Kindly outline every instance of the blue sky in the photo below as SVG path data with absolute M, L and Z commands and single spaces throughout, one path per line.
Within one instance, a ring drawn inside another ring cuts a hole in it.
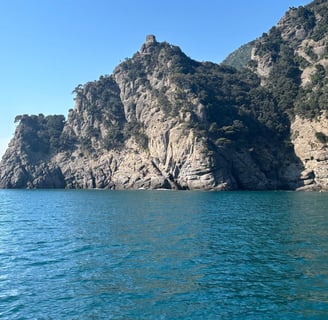
M 229 0 L 190 0 L 186 1 L 172 0 L 140 0 L 136 1 L 120 0 L 0 0 L 0 37 L 1 41 L 0 58 L 0 111 L 0 156 L 2 156 L 15 130 L 14 117 L 20 114 L 62 114 L 66 116 L 69 109 L 74 107 L 72 91 L 77 85 L 98 79 L 100 75 L 111 74 L 116 65 L 139 50 L 147 34 L 155 34 L 158 41 L 165 41 L 178 46 L 191 58 L 201 61 L 221 62 L 227 55 L 243 44 L 260 36 L 278 22 L 290 6 L 307 5 L 311 0 L 270 0 Z

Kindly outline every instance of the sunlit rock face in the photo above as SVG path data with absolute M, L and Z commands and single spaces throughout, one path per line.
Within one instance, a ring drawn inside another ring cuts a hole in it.
M 328 60 L 326 50 L 327 36 L 324 25 L 327 2 L 315 1 L 306 7 L 291 8 L 273 29 L 249 45 L 249 64 L 237 70 L 233 67 L 206 62 L 197 62 L 188 57 L 177 47 L 165 42 L 158 42 L 153 34 L 147 36 L 139 51 L 116 67 L 113 73 L 75 88 L 75 108 L 69 111 L 67 119 L 62 116 L 18 116 L 16 132 L 0 164 L 0 188 L 81 188 L 136 189 L 249 190 L 299 189 L 304 190 L 326 190 L 328 183 L 327 164 L 328 126 L 325 106 L 328 102 L 326 87 Z

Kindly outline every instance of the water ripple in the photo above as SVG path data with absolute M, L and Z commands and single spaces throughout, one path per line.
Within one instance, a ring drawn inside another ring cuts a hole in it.
M 54 191 L 50 190 L 28 191 L 0 190 L 0 318 L 7 319 L 209 319 L 322 319 L 328 317 L 328 222 L 326 213 L 328 198 L 327 194 L 282 192 L 248 192 L 240 193 L 172 192 Z

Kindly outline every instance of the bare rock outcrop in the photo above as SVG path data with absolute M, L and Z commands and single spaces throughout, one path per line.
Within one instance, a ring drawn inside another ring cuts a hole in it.
M 154 35 L 149 35 L 139 51 L 116 67 L 112 75 L 102 76 L 98 80 L 75 87 L 75 107 L 69 111 L 67 119 L 62 116 L 19 116 L 15 134 L 0 164 L 0 188 L 56 188 L 147 189 L 234 190 L 324 190 L 328 189 L 328 125 L 324 110 L 326 93 L 325 82 L 328 65 L 325 51 L 327 35 L 322 35 L 320 24 L 323 20 L 322 8 L 325 4 L 320 3 L 317 12 L 311 7 L 291 8 L 279 24 L 253 43 L 251 70 L 237 70 L 231 67 L 207 62 L 197 62 L 188 57 L 177 47 L 165 42 L 158 42 Z
M 225 190 L 248 189 L 262 190 L 291 187 L 281 170 L 293 156 L 276 137 L 274 144 L 264 145 L 265 139 L 253 133 L 258 132 L 267 135 L 269 130 L 248 112 L 241 114 L 238 107 L 250 86 L 257 84 L 256 80 L 238 80 L 239 91 L 247 90 L 239 96 L 225 91 L 233 90 L 230 85 L 239 74 L 236 70 L 232 70 L 213 64 L 196 62 L 185 56 L 179 48 L 168 44 L 157 42 L 154 36 L 148 36 L 140 51 L 117 67 L 111 76 L 102 76 L 99 80 L 80 85 L 75 90 L 75 108 L 69 111 L 68 118 L 65 122 L 61 116 L 20 116 L 15 135 L 0 165 L 0 188 L 94 188 L 121 189 L 155 189 L 159 188 L 180 189 Z M 274 156 L 282 151 L 288 155 L 284 159 Z M 216 83 L 222 83 L 221 87 L 217 87 Z
M 328 121 L 326 116 L 322 115 L 319 119 L 311 120 L 302 118 L 297 116 L 291 126 L 292 132 L 292 139 L 295 146 L 295 153 L 303 163 L 304 169 L 301 174 L 301 178 L 304 182 L 304 187 L 300 188 L 300 190 L 328 190 L 328 144 L 327 146 L 328 140 Z

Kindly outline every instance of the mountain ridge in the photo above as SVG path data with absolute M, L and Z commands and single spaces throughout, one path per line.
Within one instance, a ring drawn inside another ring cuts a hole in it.
M 75 87 L 75 107 L 69 111 L 67 121 L 63 116 L 23 115 L 16 117 L 18 124 L 15 134 L 0 164 L 0 188 L 46 188 L 173 189 L 229 190 L 326 189 L 328 184 L 324 177 L 327 169 L 326 145 L 328 141 L 325 112 L 326 52 L 320 48 L 326 44 L 327 34 L 322 21 L 328 5 L 321 1 L 315 1 L 305 7 L 291 8 L 276 26 L 260 38 L 252 42 L 251 61 L 238 69 L 222 64 L 195 61 L 186 56 L 179 47 L 163 42 L 157 42 L 155 35 L 149 35 L 139 51 L 116 67 L 112 74 Z M 319 119 L 320 126 L 312 130 L 314 121 Z M 314 107 L 310 104 L 315 95 L 318 102 Z M 302 136 L 302 127 L 307 128 L 308 136 Z M 304 143 L 310 147 L 299 148 Z

